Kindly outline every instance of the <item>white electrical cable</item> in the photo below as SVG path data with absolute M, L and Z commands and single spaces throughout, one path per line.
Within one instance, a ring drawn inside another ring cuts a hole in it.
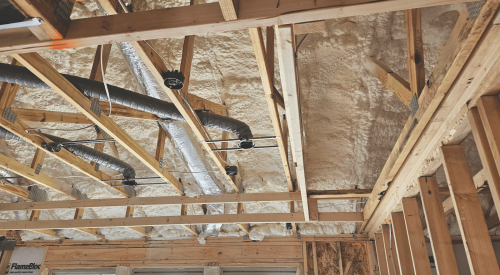
M 102 77 L 103 81 L 107 96 L 109 104 L 109 116 L 111 116 L 112 106 L 112 105 L 108 89 L 105 77 L 103 60 L 103 50 L 104 46 L 102 45 L 101 44 L 100 59 L 100 64 L 102 75 Z

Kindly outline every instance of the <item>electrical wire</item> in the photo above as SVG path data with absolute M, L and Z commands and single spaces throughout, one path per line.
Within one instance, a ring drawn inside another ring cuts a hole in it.
M 103 51 L 104 45 L 101 45 L 100 58 L 100 64 L 102 76 L 103 82 L 106 92 L 109 104 L 109 115 L 107 116 L 111 116 L 112 109 L 112 105 L 108 88 L 105 77 L 104 69 L 103 56 Z

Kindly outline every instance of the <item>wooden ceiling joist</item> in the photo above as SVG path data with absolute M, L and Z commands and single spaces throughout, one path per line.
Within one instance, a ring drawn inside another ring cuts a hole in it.
M 175 190 L 183 195 L 183 189 L 181 183 L 171 174 L 165 169 L 159 167 L 159 162 L 134 140 L 121 128 L 105 114 L 101 112 L 100 116 L 91 110 L 91 101 L 88 99 L 77 89 L 42 58 L 37 54 L 30 54 L 14 55 L 15 58 L 41 79 L 55 91 L 62 96 L 71 104 L 84 114 L 103 130 L 113 138 L 142 162 L 163 180 L 170 183 Z
M 50 220 L 28 221 L 10 221 L 0 223 L 0 230 L 21 230 L 44 229 L 89 228 L 123 227 L 146 226 L 184 225 L 218 224 L 216 223 L 227 224 L 266 223 L 288 223 L 292 222 L 301 223 L 305 222 L 303 213 L 259 213 L 257 214 L 231 214 L 209 215 L 167 216 L 169 217 L 145 217 L 123 218 L 93 219 L 69 220 Z M 333 213 L 319 213 L 319 222 L 357 222 L 362 221 L 362 212 L 335 212 Z
M 43 24 L 33 27 L 29 27 L 30 30 L 40 41 L 55 40 L 64 38 L 71 22 L 70 17 L 72 11 L 76 0 L 58 0 L 54 1 L 38 0 L 8 0 L 14 4 L 19 11 L 29 18 L 40 18 L 43 20 Z
M 193 198 L 185 196 L 151 197 L 141 197 L 119 198 L 92 200 L 71 200 L 61 201 L 29 202 L 30 203 L 19 202 L 14 204 L 0 203 L 0 211 L 46 210 L 65 209 L 88 208 L 111 207 L 133 207 L 144 206 L 167 205 L 189 205 L 233 203 L 248 203 L 271 202 L 279 202 L 298 201 L 301 199 L 299 193 L 293 192 L 284 192 L 280 193 L 250 193 L 234 194 L 212 195 L 203 195 Z
M 115 43 L 203 34 L 214 32 L 232 31 L 265 26 L 289 24 L 345 17 L 426 7 L 463 2 L 467 2 L 471 0 L 422 0 L 418 1 L 410 0 L 377 1 L 369 0 L 354 1 L 350 4 L 339 0 L 315 1 L 291 0 L 282 3 L 276 8 L 276 2 L 265 0 L 239 0 L 238 20 L 225 21 L 219 3 L 213 3 L 133 13 L 120 14 L 115 16 L 104 16 L 72 20 L 65 38 L 57 41 L 41 41 L 32 37 L 30 32 L 22 30 L 12 33 L 0 33 L 0 55 L 7 55 L 58 49 L 94 46 Z
M 409 76 L 412 94 L 416 94 L 417 100 L 425 86 L 425 71 L 424 62 L 423 39 L 422 34 L 421 13 L 421 9 L 411 9 L 406 11 L 406 28 L 407 32 L 408 64 Z
M 429 79 L 429 83 L 422 92 L 418 100 L 419 108 L 414 116 L 410 116 L 374 187 L 373 191 L 364 209 L 365 221 L 363 227 L 365 232 L 373 233 L 389 214 L 390 205 L 394 205 L 398 203 L 395 196 L 403 197 L 407 188 L 399 188 L 421 176 L 418 163 L 423 163 L 430 153 L 435 151 L 443 135 L 447 135 L 446 131 L 472 95 L 482 87 L 473 85 L 479 85 L 484 76 L 476 77 L 478 68 L 482 66 L 488 71 L 492 63 L 498 59 L 497 50 L 492 50 L 490 46 L 495 44 L 500 30 L 495 26 L 488 28 L 490 22 L 498 8 L 500 1 L 494 0 L 488 0 L 484 4 L 477 19 L 471 19 L 466 9 L 462 11 L 458 21 L 447 43 L 443 49 L 437 64 Z M 485 38 L 478 43 L 486 30 Z M 473 78 L 472 85 L 466 84 Z M 384 196 L 379 195 L 382 191 L 386 191 Z M 472 75 L 465 75 L 465 70 Z M 452 85 L 457 82 L 463 84 L 457 85 Z M 475 50 L 473 57 L 468 59 Z M 467 108 L 463 112 L 465 117 Z M 389 188 L 388 182 L 392 182 Z

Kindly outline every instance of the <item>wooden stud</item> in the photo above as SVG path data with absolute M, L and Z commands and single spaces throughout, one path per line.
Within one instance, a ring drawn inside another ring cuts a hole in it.
M 408 240 L 404 215 L 403 213 L 391 213 L 392 223 L 392 230 L 395 242 L 394 243 L 395 251 L 397 256 L 397 260 L 400 272 L 401 275 L 414 275 L 413 261 L 411 256 L 411 252 Z
M 339 273 L 340 275 L 344 275 L 344 272 L 342 258 L 341 246 L 341 242 L 336 242 L 337 254 L 338 261 Z
M 225 21 L 231 21 L 236 20 L 238 19 L 239 1 L 240 0 L 220 0 L 219 3 Z
M 431 245 L 433 252 L 436 268 L 440 275 L 450 275 L 459 274 L 457 264 L 449 231 L 442 204 L 437 182 L 435 177 L 420 177 L 419 180 L 421 198 L 428 230 L 429 237 L 431 241 Z
M 422 227 L 417 200 L 414 198 L 404 198 L 402 202 L 405 219 L 407 233 L 412 257 L 415 274 L 421 275 L 432 275 L 431 267 L 428 256 L 427 247 Z
M 3 250 L 2 255 L 1 253 L 0 268 L 0 274 L 6 274 L 7 270 L 7 269 L 9 266 L 11 257 L 13 253 L 13 249 L 11 250 Z
M 160 127 L 159 126 L 158 138 L 157 142 L 157 146 L 155 155 L 155 159 L 158 161 L 160 161 L 161 157 L 162 159 L 164 155 L 165 144 L 166 138 L 166 132 Z M 165 163 L 162 164 L 165 165 Z
M 309 213 L 311 222 L 312 221 L 318 221 L 319 218 L 318 203 L 317 199 L 309 199 L 308 201 Z
M 303 259 L 304 271 L 304 275 L 309 275 L 308 268 L 308 257 L 307 246 L 307 242 L 305 241 L 303 241 Z
M 391 243 L 391 232 L 390 227 L 388 224 L 384 224 L 383 226 L 382 224 L 382 234 L 387 265 L 388 273 L 390 275 L 396 275 L 396 271 L 394 263 L 394 260 L 392 256 Z
M 63 0 L 55 1 L 33 0 L 9 0 L 14 3 L 15 3 L 16 7 L 24 14 L 31 18 L 40 18 L 45 22 L 34 29 L 34 35 L 41 40 L 58 40 L 64 38 L 68 30 L 71 21 L 70 18 L 71 13 L 76 0 L 62 1 Z M 41 30 L 43 32 L 35 31 L 37 30 Z
M 90 110 L 91 102 L 82 94 L 77 89 L 42 58 L 37 54 L 24 54 L 13 56 L 41 79 L 55 91 L 62 96 L 75 107 L 84 114 L 129 151 L 146 165 L 150 169 L 164 180 L 170 183 L 175 190 L 181 194 L 183 194 L 182 186 L 178 180 L 165 169 L 159 167 L 159 162 L 154 159 L 147 151 L 134 140 L 121 128 L 112 120 L 103 113 L 99 116 Z
M 443 159 L 443 163 L 454 206 L 466 253 L 472 273 L 477 275 L 484 274 L 500 274 L 500 269 L 497 262 L 483 213 L 466 159 L 465 152 L 462 146 L 457 145 L 451 146 L 443 146 L 440 148 Z
M 313 263 L 314 271 L 314 275 L 318 275 L 319 273 L 318 263 L 317 250 L 317 246 L 316 241 L 313 241 L 312 244 Z
M 412 9 L 406 11 L 406 21 L 408 53 L 408 64 L 410 84 L 412 93 L 419 97 L 425 86 L 425 70 L 422 33 L 421 18 L 421 9 Z
M 304 209 L 309 209 L 308 205 L 304 158 L 301 112 L 300 111 L 300 102 L 297 87 L 297 78 L 295 68 L 296 68 L 294 35 L 292 26 L 278 26 L 276 30 L 277 31 L 278 51 L 281 81 L 283 89 L 283 95 L 286 108 L 286 117 L 288 125 L 290 142 L 292 150 L 292 157 L 295 167 L 296 181 L 302 197 L 302 202 Z M 306 220 L 311 215 L 305 210 Z M 287 159 L 287 150 L 283 150 L 284 156 Z M 289 183 L 289 187 L 294 188 L 293 183 Z M 284 147 L 287 143 L 282 143 Z
M 374 234 L 376 249 L 380 275 L 389 275 L 388 267 L 385 252 L 385 250 L 383 238 L 381 233 L 378 233 Z
M 199 235 L 196 230 L 196 227 L 193 225 L 180 225 L 184 228 L 196 236 L 198 236 Z M 187 209 L 188 205 L 184 204 L 181 206 L 180 216 L 187 216 Z
M 413 95 L 410 85 L 407 81 L 394 72 L 384 64 L 380 61 L 373 57 L 367 59 L 367 68 L 369 72 L 379 79 L 382 84 L 389 90 L 404 104 L 410 109 L 410 103 L 412 99 Z
M 84 214 L 85 210 L 84 208 L 77 208 L 75 211 L 74 219 L 77 220 L 82 219 Z

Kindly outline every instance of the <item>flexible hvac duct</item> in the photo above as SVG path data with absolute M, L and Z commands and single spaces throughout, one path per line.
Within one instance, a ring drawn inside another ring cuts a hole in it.
M 2 127 L 0 127 L 0 138 L 8 139 L 12 139 L 20 141 L 25 142 L 23 139 L 12 133 L 6 129 Z
M 177 109 L 174 104 L 111 85 L 108 86 L 111 102 L 156 115 L 162 119 L 171 119 L 185 121 L 181 114 Z M 249 126 L 243 122 L 227 117 L 203 111 L 196 111 L 203 125 L 236 134 L 241 139 L 248 139 L 253 137 L 252 133 Z M 0 63 L 0 81 L 3 82 L 13 83 L 33 87 L 50 89 L 51 88 L 26 68 L 8 64 Z M 104 85 L 100 82 L 74 76 L 66 75 L 62 75 L 71 83 L 83 94 L 88 97 L 92 97 L 104 101 L 108 101 Z
M 196 138 L 190 134 L 190 128 L 185 122 L 168 119 L 168 120 L 159 121 L 160 125 L 165 131 L 169 133 L 173 140 L 176 148 L 183 157 L 187 166 L 188 170 L 192 172 L 192 176 L 204 194 L 223 194 L 225 190 L 222 184 L 212 175 L 208 171 L 211 166 L 204 154 L 204 152 Z M 123 53 L 132 72 L 136 77 L 144 93 L 153 98 L 160 99 L 159 91 L 162 89 L 151 73 L 129 42 L 119 43 L 119 46 Z M 206 236 L 218 237 L 222 224 L 206 224 L 203 231 Z M 224 204 L 209 204 L 207 207 L 207 214 L 213 215 L 218 214 L 224 214 Z M 209 119 L 208 122 L 213 122 Z
M 64 145 L 63 147 L 73 154 L 77 156 L 96 163 L 100 165 L 104 166 L 121 173 L 125 179 L 135 179 L 135 170 L 128 164 L 112 156 L 106 154 L 84 145 Z M 54 136 L 47 134 L 43 134 L 48 138 L 57 143 L 69 142 L 70 140 Z

